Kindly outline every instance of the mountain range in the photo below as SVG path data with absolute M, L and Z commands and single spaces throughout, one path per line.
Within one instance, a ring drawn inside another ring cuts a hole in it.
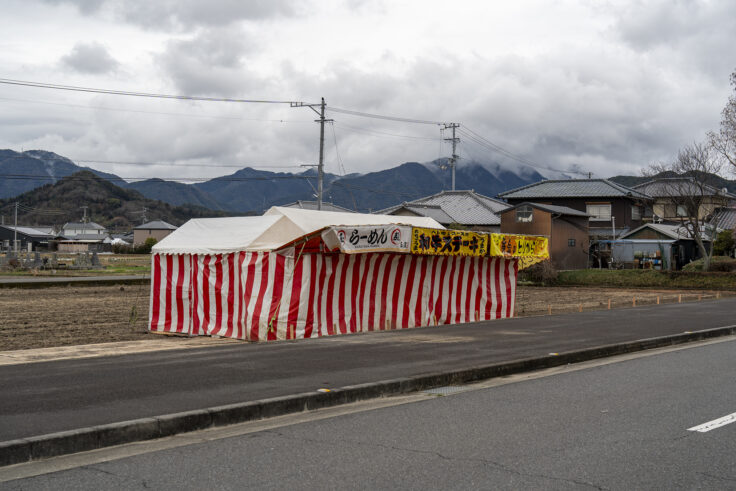
M 88 171 L 122 188 L 137 191 L 145 197 L 177 206 L 190 205 L 232 213 L 260 213 L 274 205 L 284 205 L 300 200 L 315 201 L 317 182 L 315 170 L 311 169 L 301 173 L 281 173 L 245 168 L 232 174 L 193 184 L 157 179 L 128 182 L 118 176 L 77 165 L 70 160 L 54 153 L 38 150 L 19 152 L 0 150 L 0 198 L 11 198 L 46 184 L 54 183 L 79 171 Z M 436 193 L 451 188 L 451 172 L 443 169 L 447 162 L 443 158 L 429 163 L 408 162 L 389 169 L 363 174 L 350 174 L 342 176 L 326 173 L 324 179 L 324 200 L 355 211 L 369 212 Z M 456 167 L 456 189 L 471 189 L 483 195 L 494 196 L 503 191 L 543 179 L 536 171 L 518 174 L 497 166 L 472 162 L 464 162 Z

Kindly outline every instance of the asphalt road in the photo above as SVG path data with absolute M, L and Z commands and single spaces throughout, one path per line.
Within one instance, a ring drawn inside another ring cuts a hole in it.
M 705 433 L 688 430 L 727 415 L 736 415 L 736 340 L 704 345 L 519 382 L 297 424 L 277 426 L 226 438 L 147 453 L 145 442 L 134 449 L 135 455 L 107 462 L 80 459 L 74 468 L 0 484 L 2 489 L 231 489 L 254 488 L 281 489 L 625 489 L 724 489 L 736 487 L 736 423 L 715 427 Z
M 350 385 L 496 363 L 572 350 L 735 324 L 736 298 L 716 301 L 655 306 L 544 317 L 522 318 L 462 325 L 266 344 L 239 344 L 206 348 L 6 366 L 0 367 L 0 441 L 189 410 Z

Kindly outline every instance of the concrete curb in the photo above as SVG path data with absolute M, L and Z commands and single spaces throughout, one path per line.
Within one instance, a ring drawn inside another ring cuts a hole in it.
M 49 434 L 23 439 L 0 442 L 0 467 L 67 454 L 92 450 L 121 444 L 155 439 L 208 428 L 222 426 L 340 405 L 375 398 L 425 390 L 447 385 L 464 384 L 498 377 L 544 369 L 596 359 L 736 334 L 736 325 L 706 330 L 602 346 L 541 357 L 467 368 L 454 371 L 347 386 L 327 392 L 310 392 L 133 420 Z

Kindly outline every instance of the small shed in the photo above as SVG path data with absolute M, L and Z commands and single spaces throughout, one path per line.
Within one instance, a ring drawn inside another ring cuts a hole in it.
M 559 270 L 584 269 L 588 266 L 589 214 L 568 207 L 530 202 L 523 202 L 501 212 L 501 233 L 507 233 L 545 236 L 549 238 L 549 249 L 550 261 Z

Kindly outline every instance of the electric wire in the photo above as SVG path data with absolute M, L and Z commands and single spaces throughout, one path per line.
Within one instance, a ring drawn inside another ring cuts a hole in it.
M 215 97 L 180 95 L 157 93 L 139 92 L 86 87 L 57 84 L 10 79 L 0 78 L 0 84 L 22 86 L 78 92 L 93 93 L 113 95 L 163 99 L 184 100 L 212 102 L 247 103 L 270 104 L 296 104 L 296 101 L 280 100 L 227 98 Z

